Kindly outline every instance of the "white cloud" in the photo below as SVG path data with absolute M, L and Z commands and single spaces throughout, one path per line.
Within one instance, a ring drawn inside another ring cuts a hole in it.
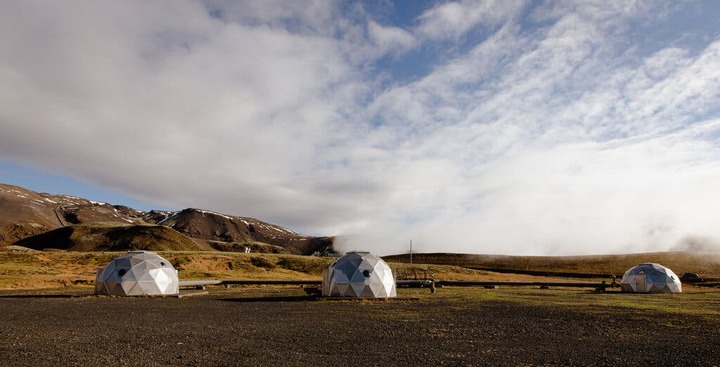
M 383 54 L 390 52 L 397 54 L 399 54 L 414 47 L 417 42 L 413 35 L 399 27 L 389 27 L 383 26 L 374 21 L 370 20 L 368 23 L 368 29 L 369 37 L 377 47 L 379 52 Z
M 513 18 L 525 5 L 525 1 L 467 0 L 448 2 L 429 9 L 419 17 L 420 23 L 417 30 L 419 34 L 429 38 L 457 38 L 474 28 L 480 26 L 492 28 Z
M 670 248 L 690 238 L 720 237 L 705 213 L 720 210 L 711 199 L 720 180 L 717 144 L 720 83 L 720 40 L 708 41 L 698 52 L 674 41 L 649 53 L 641 51 L 625 33 L 632 25 L 672 16 L 671 6 L 619 1 L 600 6 L 590 2 L 445 2 L 425 12 L 405 28 L 326 2 L 208 2 L 177 1 L 168 3 L 92 3 L 76 5 L 23 2 L 0 4 L 0 153 L 7 158 L 82 177 L 99 184 L 167 205 L 200 207 L 231 214 L 249 215 L 311 233 L 344 234 L 346 247 L 388 253 L 405 251 L 411 238 L 418 250 L 509 253 L 598 253 Z M 386 79 L 393 75 L 379 59 L 401 63 L 405 56 L 452 49 L 426 74 L 410 82 Z M 466 51 L 445 41 L 462 38 L 471 47 Z
M 281 28 L 224 22 L 210 17 L 196 3 L 177 3 L 168 10 L 165 6 L 124 8 L 109 12 L 86 8 L 70 9 L 44 7 L 30 10 L 35 16 L 26 21 L 8 11 L 5 25 L 16 23 L 13 32 L 3 32 L 14 44 L 3 51 L 4 105 L 10 106 L 3 113 L 3 147 L 8 156 L 18 155 L 49 167 L 58 167 L 106 183 L 122 182 L 118 186 L 183 205 L 208 205 L 198 192 L 210 187 L 224 193 L 246 190 L 265 197 L 276 196 L 273 188 L 291 183 L 293 172 L 311 166 L 317 158 L 314 147 L 338 136 L 343 127 L 334 123 L 363 89 L 332 38 L 298 35 Z M 187 28 L 178 18 L 193 20 Z M 280 206 L 253 215 L 266 215 Z M 239 206 L 252 198 L 236 200 Z M 22 94 L 10 91 L 25 90 Z
M 415 167 L 422 161 L 440 169 L 445 161 L 453 163 L 440 174 L 428 168 L 424 177 L 412 176 L 423 195 L 412 195 L 416 190 L 394 186 L 405 195 L 396 206 L 395 218 L 412 218 L 397 226 L 372 222 L 373 233 L 364 241 L 396 244 L 392 251 L 407 251 L 407 238 L 413 238 L 420 250 L 436 251 L 439 242 L 456 251 L 474 252 L 577 253 L 619 252 L 667 249 L 696 232 L 718 234 L 702 214 L 718 176 L 717 149 L 693 135 L 666 135 L 716 109 L 717 94 L 716 41 L 697 56 L 673 47 L 657 51 L 636 67 L 614 44 L 614 31 L 639 15 L 624 8 L 614 17 L 586 10 L 557 14 L 555 22 L 541 32 L 523 34 L 510 22 L 465 55 L 450 62 L 419 81 L 386 91 L 376 101 L 374 110 L 391 128 L 381 135 L 395 137 L 383 146 L 398 144 L 396 155 L 410 157 L 402 167 Z M 418 197 L 434 198 L 428 203 L 443 204 L 421 206 Z M 450 190 L 455 194 L 438 197 L 437 193 Z M 666 137 L 680 139 L 669 144 Z

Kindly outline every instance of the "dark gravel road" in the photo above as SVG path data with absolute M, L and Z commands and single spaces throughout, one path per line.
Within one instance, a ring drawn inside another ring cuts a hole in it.
M 0 296 L 0 365 L 5 366 L 413 366 L 555 366 L 621 366 L 644 365 L 673 366 L 720 366 L 720 329 L 717 322 L 678 316 L 663 317 L 622 308 L 613 314 L 504 302 L 455 301 L 444 298 L 382 302 L 352 301 L 311 301 L 299 296 L 275 299 L 259 298 L 240 298 L 230 292 L 187 298 L 34 297 Z

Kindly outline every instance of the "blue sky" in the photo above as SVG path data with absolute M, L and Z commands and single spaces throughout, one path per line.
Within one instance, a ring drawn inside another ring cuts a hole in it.
M 9 0 L 0 6 L 0 181 L 40 191 L 71 194 L 147 210 L 197 207 L 235 215 L 251 216 L 307 233 L 341 235 L 340 247 L 387 253 L 405 252 L 411 239 L 417 251 L 522 254 L 590 254 L 672 250 L 697 246 L 718 249 L 720 229 L 710 215 L 720 210 L 720 149 L 720 5 L 714 1 L 229 1 L 189 1 L 56 3 Z
M 20 186 L 38 192 L 79 196 L 95 201 L 125 205 L 140 210 L 162 210 L 163 207 L 155 205 L 148 201 L 141 201 L 129 195 L 125 195 L 110 188 L 102 187 L 82 179 L 55 172 L 33 168 L 31 165 L 17 164 L 6 161 L 0 161 L 0 177 L 2 177 L 2 183 L 8 183 Z

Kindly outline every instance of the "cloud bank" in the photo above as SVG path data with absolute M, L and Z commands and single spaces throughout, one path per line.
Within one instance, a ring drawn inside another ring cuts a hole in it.
M 716 187 L 720 187 L 720 25 L 713 17 L 687 25 L 680 20 L 718 10 L 710 3 L 463 1 L 442 3 L 418 11 L 403 21 L 393 21 L 397 7 L 353 2 L 241 2 L 207 1 L 54 3 L 13 0 L 0 5 L 0 150 L 3 158 L 56 172 L 63 172 L 153 203 L 178 207 L 194 206 L 231 214 L 253 216 L 307 233 L 341 235 L 344 249 L 367 249 L 383 254 L 406 252 L 411 239 L 417 251 L 520 254 L 580 254 L 661 251 L 696 242 L 712 243 L 720 237 L 720 229 L 711 218 L 720 208 Z

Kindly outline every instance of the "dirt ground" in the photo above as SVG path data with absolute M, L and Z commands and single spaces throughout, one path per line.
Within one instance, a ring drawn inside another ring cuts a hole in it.
M 643 365 L 674 366 L 720 366 L 720 318 L 711 315 L 677 314 L 623 307 L 608 307 L 606 294 L 591 295 L 581 294 L 591 302 L 582 307 L 550 305 L 533 302 L 513 302 L 503 298 L 472 297 L 456 298 L 439 295 L 387 301 L 334 301 L 309 299 L 301 290 L 239 291 L 216 289 L 203 296 L 172 298 L 69 297 L 65 294 L 37 294 L 0 293 L 0 365 L 17 366 L 300 366 L 616 366 Z M 414 296 L 411 291 L 401 290 L 399 296 Z M 462 292 L 501 292 L 474 289 Z M 603 301 L 593 306 L 593 297 Z

